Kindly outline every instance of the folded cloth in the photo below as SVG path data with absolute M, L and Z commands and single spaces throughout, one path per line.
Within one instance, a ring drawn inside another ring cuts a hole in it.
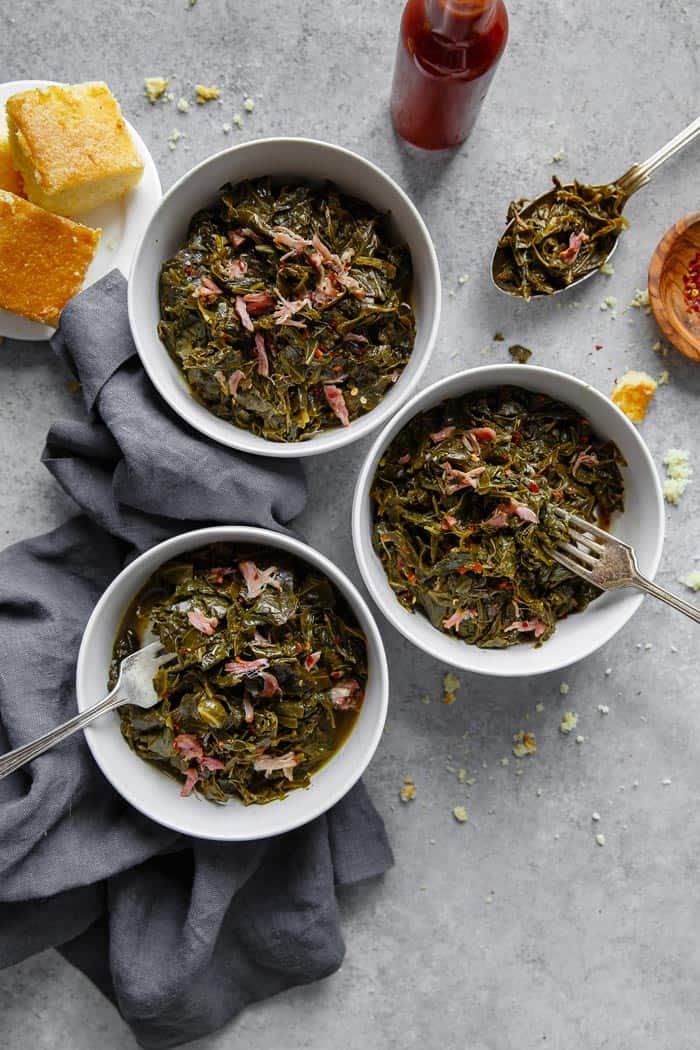
M 385 872 L 392 860 L 383 825 L 361 783 L 327 815 L 287 835 L 262 842 L 230 844 L 187 839 L 146 819 L 115 794 L 92 761 L 82 735 L 76 735 L 0 783 L 0 967 L 55 945 L 114 1001 L 142 1047 L 169 1048 L 214 1031 L 247 1005 L 293 985 L 314 981 L 338 969 L 343 954 L 335 887 Z M 42 460 L 84 513 L 52 532 L 0 552 L 0 751 L 19 746 L 75 713 L 75 661 L 83 628 L 100 593 L 130 557 L 167 536 L 206 524 L 243 521 L 281 530 L 305 506 L 305 488 L 299 464 L 232 453 L 188 429 L 157 396 L 141 369 L 128 329 L 125 279 L 112 272 L 66 307 L 52 346 L 80 381 L 86 410 L 85 419 L 52 426 Z

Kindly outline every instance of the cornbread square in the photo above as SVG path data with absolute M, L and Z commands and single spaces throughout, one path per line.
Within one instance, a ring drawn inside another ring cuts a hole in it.
M 644 372 L 633 370 L 628 370 L 619 381 L 612 392 L 611 399 L 632 422 L 638 423 L 644 420 L 647 408 L 657 389 L 657 383 L 653 377 Z
M 5 138 L 0 138 L 0 189 L 8 191 L 20 196 L 25 196 L 23 189 L 22 179 L 19 173 L 15 170 L 12 159 L 9 140 Z
M 104 83 L 95 82 L 69 86 L 53 86 L 23 92 L 9 98 L 6 103 L 9 137 L 15 166 L 22 176 L 27 197 L 35 204 L 58 214 L 73 215 L 88 211 L 103 203 L 120 198 L 136 185 L 143 173 L 143 164 L 128 132 L 117 101 Z
M 0 308 L 55 327 L 65 303 L 80 290 L 100 237 L 101 231 L 92 229 L 46 211 L 10 192 L 0 190 Z

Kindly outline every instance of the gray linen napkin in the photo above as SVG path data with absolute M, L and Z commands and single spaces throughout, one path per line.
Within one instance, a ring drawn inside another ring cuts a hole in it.
M 305 827 L 275 840 L 245 844 L 210 843 L 187 839 L 148 820 L 123 801 L 103 779 L 79 734 L 35 760 L 28 768 L 0 782 L 0 966 L 11 965 L 48 946 L 56 946 L 114 1001 L 142 1047 L 173 1047 L 217 1029 L 249 1004 L 293 985 L 314 981 L 338 969 L 344 952 L 334 888 L 382 873 L 393 863 L 383 825 L 361 783 L 329 813 Z M 280 529 L 305 506 L 305 487 L 298 463 L 250 457 L 227 450 L 194 433 L 163 404 L 141 369 L 128 329 L 125 279 L 113 272 L 67 306 L 52 346 L 81 382 L 87 415 L 82 421 L 56 423 L 48 436 L 43 462 L 85 512 L 52 532 L 0 552 L 0 751 L 18 746 L 75 714 L 74 671 L 82 630 L 98 596 L 128 558 L 165 537 L 203 524 L 245 522 Z

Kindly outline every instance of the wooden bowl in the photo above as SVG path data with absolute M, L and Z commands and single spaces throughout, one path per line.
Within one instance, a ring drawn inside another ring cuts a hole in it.
M 700 363 L 700 313 L 689 310 L 684 299 L 684 279 L 691 261 L 700 250 L 700 212 L 696 212 L 680 220 L 669 229 L 658 244 L 650 262 L 648 274 L 648 288 L 653 314 L 666 339 L 678 350 L 691 360 Z

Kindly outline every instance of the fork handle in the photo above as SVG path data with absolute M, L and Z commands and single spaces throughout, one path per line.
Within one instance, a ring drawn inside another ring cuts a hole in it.
M 658 598 L 679 611 L 683 613 L 696 622 L 700 624 L 700 608 L 678 597 L 671 592 L 663 588 L 639 574 L 635 576 L 632 582 L 634 586 L 643 591 Z
M 116 687 L 104 699 L 55 728 L 25 745 L 11 751 L 0 757 L 0 779 L 4 778 L 77 731 L 84 728 L 101 715 L 117 707 L 125 701 Z

